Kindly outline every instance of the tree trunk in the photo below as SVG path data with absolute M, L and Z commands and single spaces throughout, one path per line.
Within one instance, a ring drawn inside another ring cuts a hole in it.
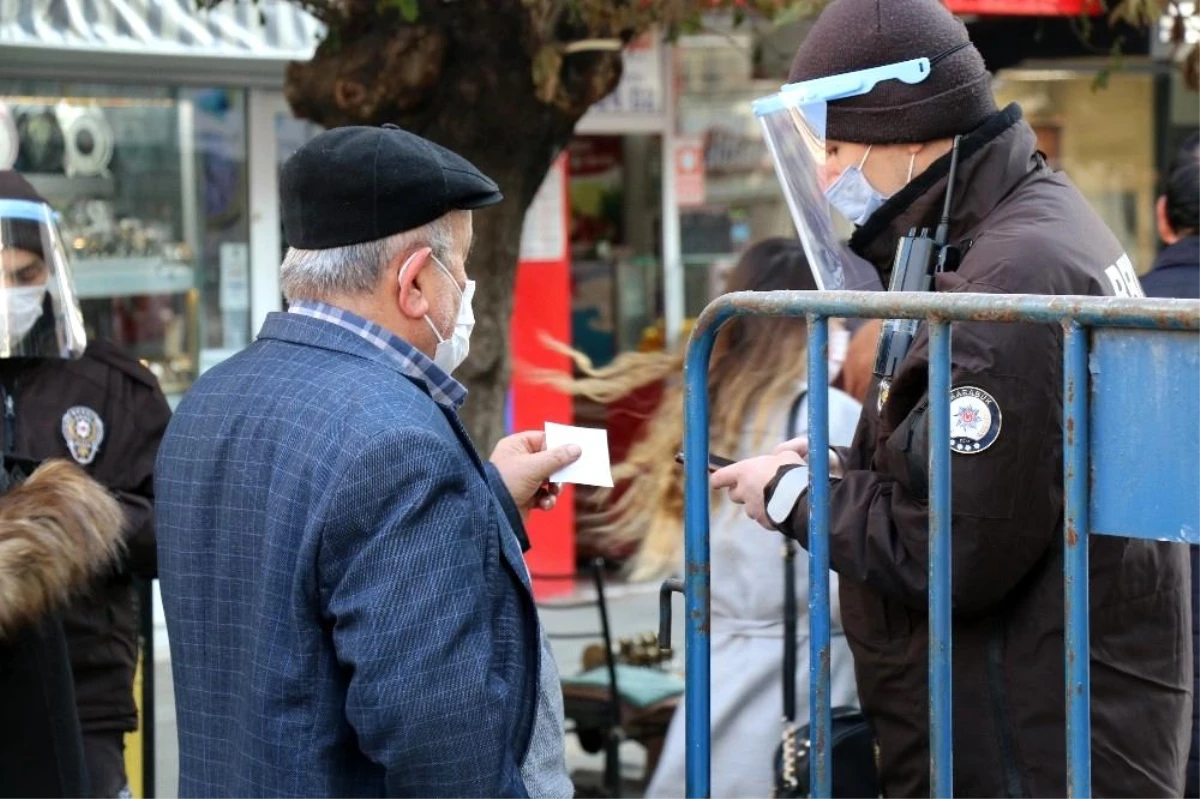
M 470 396 L 462 411 L 464 424 L 485 457 L 504 432 L 504 412 L 510 379 L 511 355 L 509 348 L 509 332 L 512 315 L 514 287 L 523 219 L 529 201 L 514 196 L 518 185 L 531 184 L 535 193 L 554 156 L 552 151 L 541 155 L 547 165 L 539 169 L 502 167 L 488 171 L 511 198 L 504 203 L 474 215 L 474 233 L 476 244 L 468 266 L 469 273 L 477 282 L 474 306 L 476 326 L 472 335 L 470 355 L 458 375 L 468 387 Z
M 619 52 L 579 53 L 552 62 L 556 70 L 550 83 L 535 84 L 533 62 L 540 51 L 546 21 L 532 19 L 531 0 L 493 0 L 424 4 L 417 24 L 402 24 L 393 12 L 381 12 L 366 0 L 348 0 L 349 14 L 331 32 L 311 62 L 290 65 L 285 92 L 295 114 L 328 127 L 392 122 L 458 152 L 495 180 L 505 195 L 504 203 L 474 214 L 475 247 L 466 271 L 477 283 L 474 306 L 476 321 L 469 358 L 457 374 L 471 391 L 462 417 L 479 450 L 486 455 L 503 433 L 505 403 L 510 373 L 509 328 L 521 231 L 525 212 L 555 157 L 565 146 L 583 112 L 615 87 L 620 73 Z M 554 31 L 570 34 L 560 21 Z

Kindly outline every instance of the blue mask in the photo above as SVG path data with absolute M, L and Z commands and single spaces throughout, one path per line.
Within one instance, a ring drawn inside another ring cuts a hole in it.
M 842 215 L 857 226 L 864 225 L 873 213 L 886 202 L 887 198 L 875 189 L 866 178 L 861 170 L 872 150 L 869 146 L 859 165 L 847 167 L 825 191 L 826 198 Z

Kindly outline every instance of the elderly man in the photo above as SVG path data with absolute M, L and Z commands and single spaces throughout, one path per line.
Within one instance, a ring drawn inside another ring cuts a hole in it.
M 499 443 L 488 464 L 480 460 L 456 414 L 466 390 L 449 375 L 467 355 L 473 288 L 464 267 L 472 241 L 472 211 L 501 201 L 498 186 L 460 156 L 393 126 L 326 131 L 298 151 L 283 169 L 283 217 L 290 249 L 282 268 L 282 286 L 291 310 L 270 316 L 253 346 L 202 376 L 180 405 L 163 443 L 157 472 L 160 572 L 172 652 L 180 743 L 180 796 L 567 796 L 557 672 L 540 632 L 522 554 L 524 512 L 554 504 L 546 480 L 580 454 L 577 447 L 546 451 L 540 434 L 518 434 Z

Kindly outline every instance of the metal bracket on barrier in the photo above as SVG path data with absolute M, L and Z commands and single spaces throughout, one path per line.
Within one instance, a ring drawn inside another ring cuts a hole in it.
M 664 581 L 660 589 L 659 600 L 659 621 L 658 646 L 660 651 L 669 654 L 672 650 L 672 594 L 677 593 L 684 594 L 684 583 L 682 579 L 674 577 Z

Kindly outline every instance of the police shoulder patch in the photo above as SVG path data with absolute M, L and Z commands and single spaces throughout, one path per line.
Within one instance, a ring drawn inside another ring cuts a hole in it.
M 62 419 L 62 433 L 73 458 L 81 465 L 89 465 L 95 460 L 105 435 L 104 423 L 97 412 L 85 406 L 76 406 L 67 410 Z
M 977 387 L 963 386 L 950 390 L 950 446 L 952 451 L 961 454 L 977 454 L 989 448 L 997 439 L 1001 429 L 1002 413 L 994 398 L 987 392 Z

